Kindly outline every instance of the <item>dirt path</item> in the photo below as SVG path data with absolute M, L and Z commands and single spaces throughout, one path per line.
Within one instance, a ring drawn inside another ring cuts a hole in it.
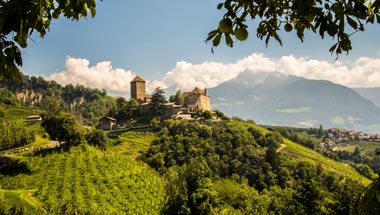
M 0 155 L 4 156 L 5 155 L 14 155 L 19 154 L 25 152 L 34 152 L 46 149 L 50 149 L 58 147 L 62 145 L 57 141 L 50 141 L 50 143 L 48 144 L 43 145 L 39 146 L 33 146 L 20 149 L 14 150 L 15 151 L 5 152 L 1 152 Z
M 286 146 L 285 144 L 280 144 L 279 148 L 275 151 L 278 153 L 283 150 Z

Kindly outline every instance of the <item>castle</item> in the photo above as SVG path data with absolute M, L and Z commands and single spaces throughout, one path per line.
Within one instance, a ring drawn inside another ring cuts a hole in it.
M 193 91 L 187 92 L 182 92 L 182 96 L 184 99 L 184 105 L 176 105 L 173 103 L 169 103 L 163 104 L 166 111 L 167 115 L 174 115 L 180 112 L 186 112 L 209 111 L 211 110 L 210 105 L 210 97 L 208 96 L 207 89 L 202 90 L 196 86 Z M 153 95 L 146 95 L 146 81 L 137 75 L 130 83 L 130 87 L 131 97 L 135 99 L 143 106 L 149 107 L 150 102 Z
M 196 86 L 194 90 L 190 92 L 186 92 L 182 93 L 182 97 L 184 98 L 184 106 L 188 108 L 190 112 L 194 112 L 199 110 L 202 111 L 206 110 L 208 111 L 212 110 L 210 108 L 210 97 L 208 96 L 207 89 L 201 90 L 201 89 L 197 87 Z

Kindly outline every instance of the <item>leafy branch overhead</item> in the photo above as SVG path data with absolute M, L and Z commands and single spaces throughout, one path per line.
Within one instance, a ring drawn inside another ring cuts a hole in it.
M 335 53 L 337 56 L 343 52 L 347 53 L 352 49 L 350 36 L 357 32 L 365 30 L 365 24 L 370 23 L 372 24 L 376 22 L 380 25 L 380 15 L 379 11 L 380 5 L 380 0 L 314 0 L 226 0 L 217 6 L 218 9 L 222 9 L 226 11 L 217 28 L 209 33 L 206 42 L 211 41 L 213 47 L 218 46 L 223 37 L 227 46 L 232 47 L 234 42 L 233 38 L 239 41 L 245 41 L 249 35 L 247 19 L 258 20 L 256 28 L 256 36 L 268 45 L 271 38 L 273 38 L 282 45 L 282 41 L 280 37 L 279 32 L 283 30 L 287 32 L 295 31 L 299 39 L 303 42 L 305 30 L 309 30 L 320 35 L 322 39 L 327 35 L 337 41 L 330 49 L 331 54 Z
M 49 29 L 52 20 L 58 18 L 61 14 L 65 17 L 74 20 L 78 20 L 82 17 L 87 17 L 89 13 L 93 17 L 96 13 L 96 0 L 0 0 L 0 80 L 7 79 L 17 80 L 21 78 L 21 73 L 18 66 L 22 66 L 22 61 L 20 47 L 24 48 L 27 47 L 28 38 L 34 31 L 38 32 L 41 37 L 43 37 Z

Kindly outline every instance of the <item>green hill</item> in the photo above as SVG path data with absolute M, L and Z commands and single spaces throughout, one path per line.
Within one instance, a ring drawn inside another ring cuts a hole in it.
M 169 120 L 163 124 L 158 138 L 153 141 L 149 149 L 140 158 L 163 175 L 168 179 L 168 189 L 175 194 L 168 193 L 169 200 L 164 209 L 164 214 L 175 214 L 179 210 L 189 211 L 193 214 L 335 214 L 352 214 L 354 203 L 364 187 L 369 184 L 370 180 L 362 176 L 349 166 L 324 157 L 316 152 L 285 139 L 278 131 L 269 131 L 253 123 L 243 122 L 238 120 L 203 123 Z M 252 191 L 235 193 L 240 189 Z
M 332 172 L 343 177 L 353 179 L 359 181 L 364 185 L 368 185 L 371 181 L 358 173 L 358 172 L 351 167 L 341 162 L 336 161 L 328 158 L 313 150 L 296 143 L 284 138 L 283 145 L 278 152 L 288 159 L 289 162 L 294 163 L 302 161 L 310 162 L 315 165 L 322 165 L 327 171 Z M 259 126 L 255 125 L 248 125 L 255 128 L 264 134 L 269 132 L 269 131 Z M 241 127 L 244 125 L 240 122 L 234 122 L 230 124 L 237 127 Z
M 159 132 L 126 132 L 114 141 L 114 145 L 102 151 L 87 145 L 80 145 L 68 149 L 58 148 L 0 158 L 0 204 L 0 211 L 6 214 L 19 212 L 25 214 L 177 214 L 181 211 L 185 214 L 211 214 L 305 214 L 309 213 L 322 214 L 347 214 L 351 211 L 353 203 L 361 191 L 370 181 L 345 164 L 326 158 L 314 151 L 292 142 L 273 132 L 251 123 L 234 120 L 230 121 L 211 122 L 206 124 L 169 120 L 164 123 Z M 135 159 L 145 161 L 149 166 Z

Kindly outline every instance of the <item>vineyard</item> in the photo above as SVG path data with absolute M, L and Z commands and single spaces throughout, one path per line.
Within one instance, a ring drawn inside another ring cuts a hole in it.
M 28 107 L 8 106 L 9 105 L 0 105 L 0 112 L 4 113 L 3 114 L 3 119 L 6 120 L 25 120 L 27 116 L 33 115 L 37 115 L 41 114 L 41 110 L 36 107 L 32 106 Z
M 23 193 L 29 196 L 30 202 L 25 198 L 18 197 L 26 202 L 22 203 L 31 205 L 34 210 L 28 210 L 30 214 L 40 213 L 45 214 L 158 214 L 165 202 L 165 196 L 164 189 L 165 183 L 156 172 L 144 164 L 132 160 L 114 153 L 105 153 L 89 146 L 82 145 L 73 148 L 68 152 L 63 152 L 53 153 L 45 156 L 41 155 L 37 155 L 29 157 L 16 157 L 22 162 L 26 162 L 31 173 L 21 174 L 14 176 L 5 176 L 0 179 L 1 189 L 3 194 L 13 192 Z M 17 199 L 17 195 L 15 195 L 14 199 Z

